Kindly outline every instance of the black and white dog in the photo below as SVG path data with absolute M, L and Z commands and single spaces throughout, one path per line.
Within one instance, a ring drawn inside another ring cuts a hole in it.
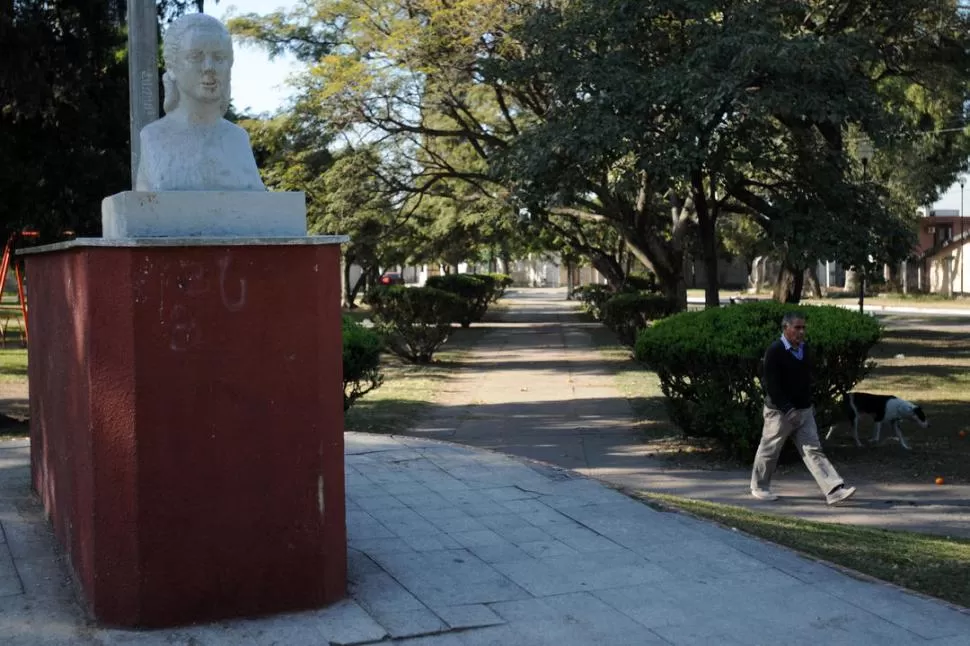
M 880 440 L 881 426 L 883 422 L 891 423 L 896 435 L 904 449 L 910 449 L 901 431 L 900 422 L 905 419 L 911 419 L 925 429 L 929 426 L 926 416 L 920 406 L 894 396 L 855 392 L 850 392 L 843 398 L 843 409 L 853 427 L 853 436 L 857 446 L 862 446 L 858 433 L 858 423 L 861 416 L 871 417 L 875 423 L 873 435 L 870 442 L 875 444 Z M 828 439 L 836 426 L 832 425 L 825 437 Z

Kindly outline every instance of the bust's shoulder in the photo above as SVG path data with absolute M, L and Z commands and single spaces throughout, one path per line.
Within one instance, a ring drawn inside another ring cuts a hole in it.
M 143 143 L 151 143 L 170 138 L 172 133 L 185 127 L 173 119 L 166 116 L 152 122 L 144 126 L 140 133 L 140 138 Z
M 247 131 L 241 127 L 223 118 L 219 123 L 220 132 L 225 136 L 248 142 L 249 138 Z

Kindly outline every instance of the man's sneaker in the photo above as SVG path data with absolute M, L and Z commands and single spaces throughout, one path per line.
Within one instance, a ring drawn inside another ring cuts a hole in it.
M 761 488 L 751 488 L 751 495 L 755 498 L 760 500 L 769 501 L 774 501 L 778 499 L 778 496 L 770 492 L 770 490 Z
M 856 491 L 856 487 L 847 487 L 842 486 L 829 493 L 826 497 L 827 504 L 831 506 L 839 505 L 849 499 Z

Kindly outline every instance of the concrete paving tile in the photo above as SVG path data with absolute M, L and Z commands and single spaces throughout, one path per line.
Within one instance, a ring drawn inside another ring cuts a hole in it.
M 351 547 L 370 556 L 374 556 L 381 553 L 406 552 L 412 552 L 413 549 L 403 538 L 397 537 L 391 538 L 363 539 L 355 539 L 350 542 Z
M 420 483 L 412 480 L 395 483 L 390 483 L 383 485 L 384 490 L 390 495 L 397 497 L 405 495 L 409 496 L 426 495 L 432 493 L 427 487 Z
M 935 639 L 927 642 L 928 645 L 935 646 L 970 646 L 970 635 L 962 635 L 937 639 Z
M 407 508 L 403 503 L 395 497 L 390 495 L 379 495 L 377 496 L 354 497 L 353 500 L 363 509 L 368 512 L 377 510 L 400 509 Z
M 462 546 L 466 548 L 486 546 L 512 546 L 511 543 L 492 530 L 482 529 L 482 530 L 463 532 L 451 532 L 450 536 Z
M 346 523 L 348 539 L 352 541 L 359 540 L 386 538 L 396 538 L 395 534 L 383 525 L 367 512 L 363 511 L 351 512 L 349 510 L 346 514 Z
M 91 632 L 79 618 L 82 612 L 74 601 L 62 599 L 32 599 L 23 595 L 12 597 L 0 598 L 0 642 L 5 646 L 61 646 L 95 644 Z
M 383 572 L 379 565 L 374 561 L 365 553 L 352 547 L 348 549 L 347 559 L 348 569 L 348 577 L 352 580 L 356 580 L 368 574 L 377 574 Z
M 491 520 L 500 517 L 484 517 L 480 520 L 491 529 L 504 538 L 514 544 L 519 544 L 544 541 L 550 541 L 554 538 L 543 529 L 530 524 L 518 515 L 513 515 L 516 522 L 508 522 L 504 520 L 498 523 Z
M 430 522 L 441 531 L 451 534 L 455 534 L 464 532 L 487 531 L 488 529 L 482 522 L 463 513 L 460 517 L 456 515 L 449 517 L 435 517 L 429 518 Z
M 444 633 L 441 634 L 404 639 L 396 642 L 402 646 L 464 646 L 465 642 L 462 639 L 461 634 L 455 633 Z
M 189 645 L 200 644 L 208 646 L 227 646 L 237 644 L 241 646 L 257 646 L 259 643 L 248 630 L 248 621 L 239 621 L 183 627 L 168 631 L 168 638 L 172 643 Z
M 533 557 L 511 542 L 504 542 L 506 543 L 495 545 L 473 546 L 467 549 L 486 563 L 512 562 L 526 560 L 531 560 Z
M 454 538 L 446 533 L 437 532 L 429 535 L 405 535 L 403 539 L 407 545 L 417 552 L 422 552 L 457 549 L 463 546 Z
M 495 563 L 494 567 L 514 582 L 535 596 L 542 597 L 554 595 L 631 586 L 647 583 L 658 584 L 671 581 L 671 575 L 660 567 L 644 561 L 638 564 L 618 564 L 597 563 L 591 560 L 577 559 L 573 556 L 568 556 L 529 561 L 520 561 L 508 563 Z
M 381 612 L 393 612 L 419 610 L 425 607 L 419 600 L 387 573 L 365 575 L 351 587 L 352 598 L 370 613 Z
M 406 611 L 388 611 L 382 610 L 370 611 L 378 623 L 385 628 L 391 637 L 397 639 L 438 633 L 448 630 L 448 626 L 435 614 L 425 607 Z
M 491 488 L 483 490 L 484 495 L 496 502 L 506 502 L 516 500 L 534 499 L 539 498 L 541 494 L 532 491 L 528 491 L 516 486 L 511 486 L 507 487 L 501 487 Z
M 20 580 L 23 586 L 24 594 L 34 598 L 55 599 L 74 599 L 75 592 L 70 573 L 67 568 L 66 561 L 61 557 L 48 555 L 39 557 L 23 558 L 15 558 L 16 565 Z
M 416 479 L 432 491 L 440 493 L 465 490 L 466 491 L 471 489 L 468 484 L 454 477 L 441 475 L 430 475 L 423 477 L 419 475 Z
M 507 513 L 506 509 L 498 503 L 485 500 L 475 502 L 459 503 L 457 507 L 466 514 L 475 518 L 500 514 Z
M 555 635 L 560 639 L 560 643 L 593 644 L 659 644 L 663 643 L 655 634 L 595 597 L 586 593 L 575 593 L 514 602 L 498 603 L 490 606 L 497 614 L 507 621 L 513 630 L 532 638 Z
M 16 595 L 22 595 L 24 592 L 23 588 L 18 577 L 14 575 L 7 575 L 3 576 L 0 576 L 0 597 L 4 597 Z
M 675 574 L 686 576 L 719 576 L 732 573 L 771 568 L 767 564 L 750 556 L 712 539 L 705 538 L 683 541 L 677 544 L 677 548 L 672 550 L 656 549 L 637 549 L 639 553 L 644 554 L 653 562 L 657 563 Z
M 571 547 L 562 542 L 553 539 L 544 541 L 528 542 L 519 543 L 518 547 L 533 558 L 539 558 L 565 556 L 576 556 L 580 553 Z
M 536 526 L 541 527 L 552 524 L 564 524 L 575 522 L 570 518 L 536 500 L 518 500 L 516 501 L 510 501 L 503 504 L 508 510 L 518 514 L 530 523 Z
M 813 587 L 834 596 L 855 607 L 861 608 L 926 639 L 934 639 L 964 635 L 970 635 L 970 614 L 957 613 L 937 603 L 888 586 L 861 581 L 846 577 L 841 580 L 817 584 Z
M 352 600 L 344 600 L 321 610 L 311 613 L 311 617 L 315 620 L 319 629 L 327 643 L 337 646 L 348 646 L 376 641 L 384 637 L 386 632 L 359 604 Z
M 505 623 L 506 622 L 485 604 L 470 604 L 468 605 L 445 606 L 433 608 L 434 612 L 452 628 L 459 629 L 489 626 Z
M 557 644 L 552 636 L 548 640 L 540 637 L 538 640 L 526 641 L 523 636 L 508 625 L 499 625 L 467 631 L 458 634 L 463 646 L 568 646 L 564 644 Z
M 579 552 L 596 552 L 614 549 L 625 549 L 624 547 L 588 529 L 577 524 L 566 525 L 562 524 L 555 524 L 546 527 L 545 530 L 559 541 L 573 549 Z
M 402 508 L 370 510 L 371 515 L 396 535 L 401 537 L 416 536 L 439 533 L 439 529 L 412 509 L 406 507 Z
M 449 509 L 453 508 L 453 503 L 443 497 L 439 493 L 428 490 L 427 493 L 418 493 L 396 494 L 396 497 L 406 505 L 422 514 L 429 510 L 444 509 Z

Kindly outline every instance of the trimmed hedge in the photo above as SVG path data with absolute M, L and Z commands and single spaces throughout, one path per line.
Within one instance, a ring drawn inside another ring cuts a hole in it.
M 383 348 L 381 337 L 375 332 L 364 327 L 349 317 L 344 316 L 342 322 L 343 390 L 343 410 L 347 410 L 361 397 L 384 384 L 384 376 L 380 369 L 380 354 Z
M 463 315 L 467 308 L 465 302 L 453 293 L 429 287 L 417 287 L 391 286 L 374 289 L 368 295 L 368 301 L 374 313 L 376 327 L 383 337 L 387 348 L 399 356 L 414 363 L 430 363 L 435 352 L 448 340 L 452 330 L 451 323 Z
M 629 346 L 634 344 L 640 331 L 647 327 L 650 322 L 670 316 L 680 310 L 678 302 L 662 295 L 644 292 L 622 292 L 612 296 L 603 303 L 601 311 L 603 323 L 615 332 L 622 343 Z
M 506 274 L 500 273 L 491 273 L 487 274 L 475 274 L 481 276 L 489 276 L 494 280 L 492 302 L 497 301 L 505 295 L 507 289 L 513 285 L 514 281 L 512 277 Z
M 752 460 L 760 439 L 764 396 L 760 377 L 762 356 L 770 343 L 780 336 L 782 315 L 792 310 L 804 313 L 808 327 L 808 348 L 815 365 L 814 399 L 819 428 L 823 428 L 834 421 L 840 398 L 864 378 L 871 367 L 868 357 L 870 350 L 880 340 L 881 328 L 876 319 L 848 310 L 832 306 L 798 306 L 770 301 L 681 313 L 657 322 L 640 333 L 635 348 L 635 357 L 658 374 L 670 418 L 687 436 L 716 438 L 738 458 Z
M 464 300 L 465 306 L 456 316 L 454 320 L 466 328 L 473 322 L 481 321 L 493 297 L 494 279 L 489 276 L 468 274 L 447 274 L 429 277 L 426 282 L 427 287 L 452 293 Z
M 571 296 L 581 302 L 581 308 L 595 319 L 602 320 L 602 309 L 606 302 L 617 293 L 609 285 L 592 284 L 587 284 L 574 289 Z

